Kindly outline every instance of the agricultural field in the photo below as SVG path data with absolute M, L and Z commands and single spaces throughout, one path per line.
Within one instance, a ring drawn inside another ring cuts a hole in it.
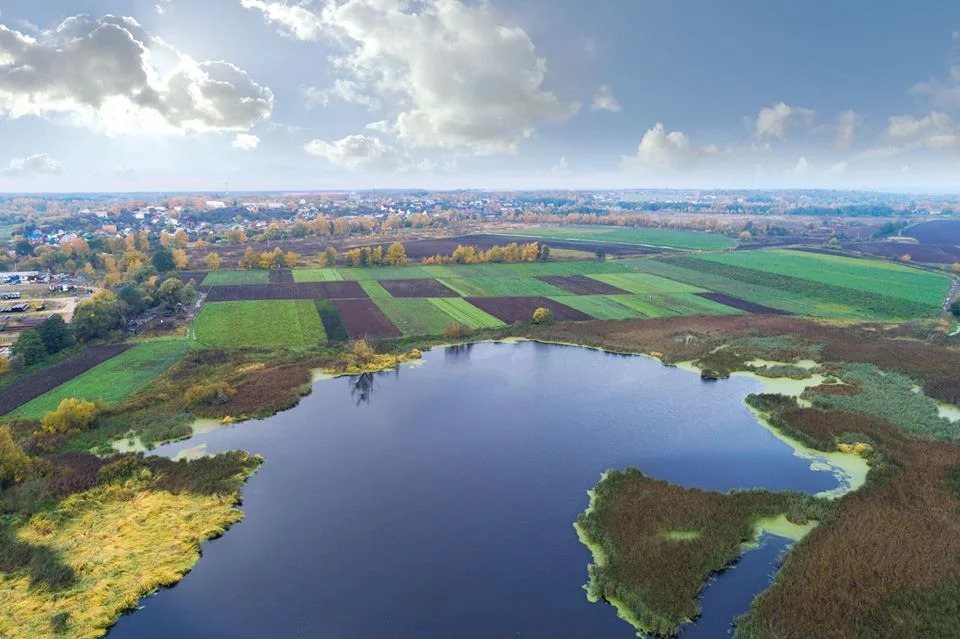
M 23 405 L 11 413 L 12 417 L 37 418 L 56 409 L 61 401 L 71 397 L 89 400 L 101 400 L 112 404 L 122 401 L 164 372 L 183 357 L 189 347 L 185 339 L 159 339 L 140 343 L 94 367 Z
M 554 286 L 558 287 L 575 295 L 602 295 L 621 294 L 627 292 L 623 290 L 605 282 L 582 275 L 575 275 L 571 276 L 540 276 L 538 279 Z
M 315 282 L 338 281 L 342 281 L 344 278 L 337 268 L 302 268 L 293 270 L 293 277 L 296 282 Z
M 339 299 L 332 302 L 337 312 L 347 333 L 351 339 L 372 338 L 387 338 L 400 336 L 401 332 L 378 307 L 372 299 Z
M 510 234 L 517 237 L 538 239 L 545 241 L 552 239 L 569 241 L 600 242 L 647 245 L 688 250 L 704 250 L 709 251 L 733 248 L 736 244 L 735 240 L 723 235 L 699 232 L 654 228 L 635 228 L 592 226 L 562 226 L 558 227 L 538 227 L 526 228 Z
M 220 270 L 207 273 L 202 282 L 203 286 L 208 287 L 221 285 L 244 284 L 268 284 L 270 271 L 264 270 Z
M 950 289 L 950 278 L 889 262 L 859 259 L 825 254 L 786 250 L 759 250 L 755 251 L 741 251 L 699 256 L 693 258 L 734 267 L 793 277 L 801 277 L 806 280 L 888 296 L 938 307 L 942 303 Z
M 130 348 L 131 344 L 114 344 L 88 347 L 79 354 L 43 367 L 16 380 L 3 387 L 0 393 L 0 415 L 6 414 L 15 408 L 61 385 Z
M 464 299 L 443 297 L 433 298 L 381 298 L 373 298 L 378 307 L 404 335 L 440 335 L 454 323 L 465 324 L 476 329 L 503 326 L 503 322 L 474 306 Z
M 583 321 L 593 319 L 590 315 L 555 300 L 542 297 L 477 297 L 467 299 L 470 303 L 484 311 L 506 323 L 519 323 L 530 322 L 536 309 L 542 307 L 549 309 L 557 321 Z
M 463 297 L 531 296 L 558 296 L 570 294 L 569 292 L 533 277 L 492 277 L 481 276 L 477 277 L 438 280 L 443 284 Z
M 604 320 L 620 320 L 644 317 L 643 313 L 633 309 L 617 300 L 627 296 L 587 295 L 567 295 L 569 296 L 550 298 L 554 301 L 565 305 L 582 312 L 594 318 Z
M 669 295 L 632 295 L 610 296 L 611 299 L 645 317 L 653 318 L 692 315 L 710 315 L 715 316 L 741 314 L 740 310 L 691 293 L 680 293 Z
M 315 302 L 308 300 L 278 300 L 274 301 L 237 301 L 206 303 L 196 318 L 194 328 L 194 339 L 200 345 L 210 347 L 248 347 L 253 348 L 302 347 L 311 346 L 327 339 Z
M 625 273 L 621 274 L 598 274 L 588 276 L 591 278 L 626 292 L 638 294 L 663 294 L 692 293 L 703 292 L 701 288 L 675 280 L 648 273 Z
M 213 287 L 208 294 L 206 302 L 246 301 L 267 300 L 294 300 L 339 299 L 366 297 L 366 294 L 358 282 L 334 281 L 327 282 L 270 284 L 232 285 L 222 285 Z

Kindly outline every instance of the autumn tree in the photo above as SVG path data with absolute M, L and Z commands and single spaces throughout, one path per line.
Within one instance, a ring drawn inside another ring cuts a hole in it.
M 335 265 L 339 257 L 338 252 L 332 246 L 328 246 L 324 253 L 326 260 L 326 264 L 330 266 Z
M 405 263 L 407 259 L 404 245 L 398 242 L 394 242 L 389 246 L 386 254 L 385 261 L 388 265 L 401 265 Z
M 538 307 L 534 312 L 532 316 L 533 322 L 540 324 L 548 324 L 553 322 L 554 318 L 552 311 L 550 309 L 543 307 Z
M 248 246 L 245 250 L 244 253 L 239 262 L 239 266 L 242 268 L 257 268 L 259 265 L 259 258 L 256 252 L 253 248 Z
M 186 233 L 183 229 L 178 229 L 174 235 L 174 245 L 178 248 L 182 249 L 186 247 L 188 243 L 188 237 Z
M 221 259 L 216 252 L 211 252 L 203 258 L 204 263 L 208 270 L 218 270 L 221 265 Z
M 284 263 L 286 267 L 291 268 L 295 268 L 299 260 L 299 256 L 296 252 L 291 251 L 284 253 Z
M 175 268 L 178 270 L 185 270 L 189 265 L 189 259 L 187 254 L 182 248 L 177 248 L 172 251 L 172 256 Z

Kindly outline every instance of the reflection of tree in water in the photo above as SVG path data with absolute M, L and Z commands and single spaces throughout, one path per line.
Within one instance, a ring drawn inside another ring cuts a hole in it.
M 445 358 L 452 359 L 468 358 L 471 351 L 474 345 L 473 343 L 466 343 L 468 344 L 463 344 L 447 346 L 444 351 Z
M 370 402 L 371 397 L 375 391 L 375 377 L 373 373 L 367 372 L 350 378 L 350 384 L 351 396 L 355 401 L 357 405 Z

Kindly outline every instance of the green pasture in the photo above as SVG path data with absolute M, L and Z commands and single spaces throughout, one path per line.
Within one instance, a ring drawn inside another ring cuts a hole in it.
M 307 347 L 327 339 L 315 303 L 310 300 L 269 300 L 265 301 L 237 301 L 206 303 L 195 321 L 194 334 L 197 343 L 204 346 L 266 348 L 289 347 Z

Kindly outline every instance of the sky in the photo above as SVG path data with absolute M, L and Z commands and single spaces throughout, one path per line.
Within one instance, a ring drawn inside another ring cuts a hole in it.
M 954 0 L 725 0 L 58 0 L 0 0 L 0 192 L 325 190 L 392 188 L 458 189 L 635 188 L 833 188 L 960 192 L 960 4 Z

